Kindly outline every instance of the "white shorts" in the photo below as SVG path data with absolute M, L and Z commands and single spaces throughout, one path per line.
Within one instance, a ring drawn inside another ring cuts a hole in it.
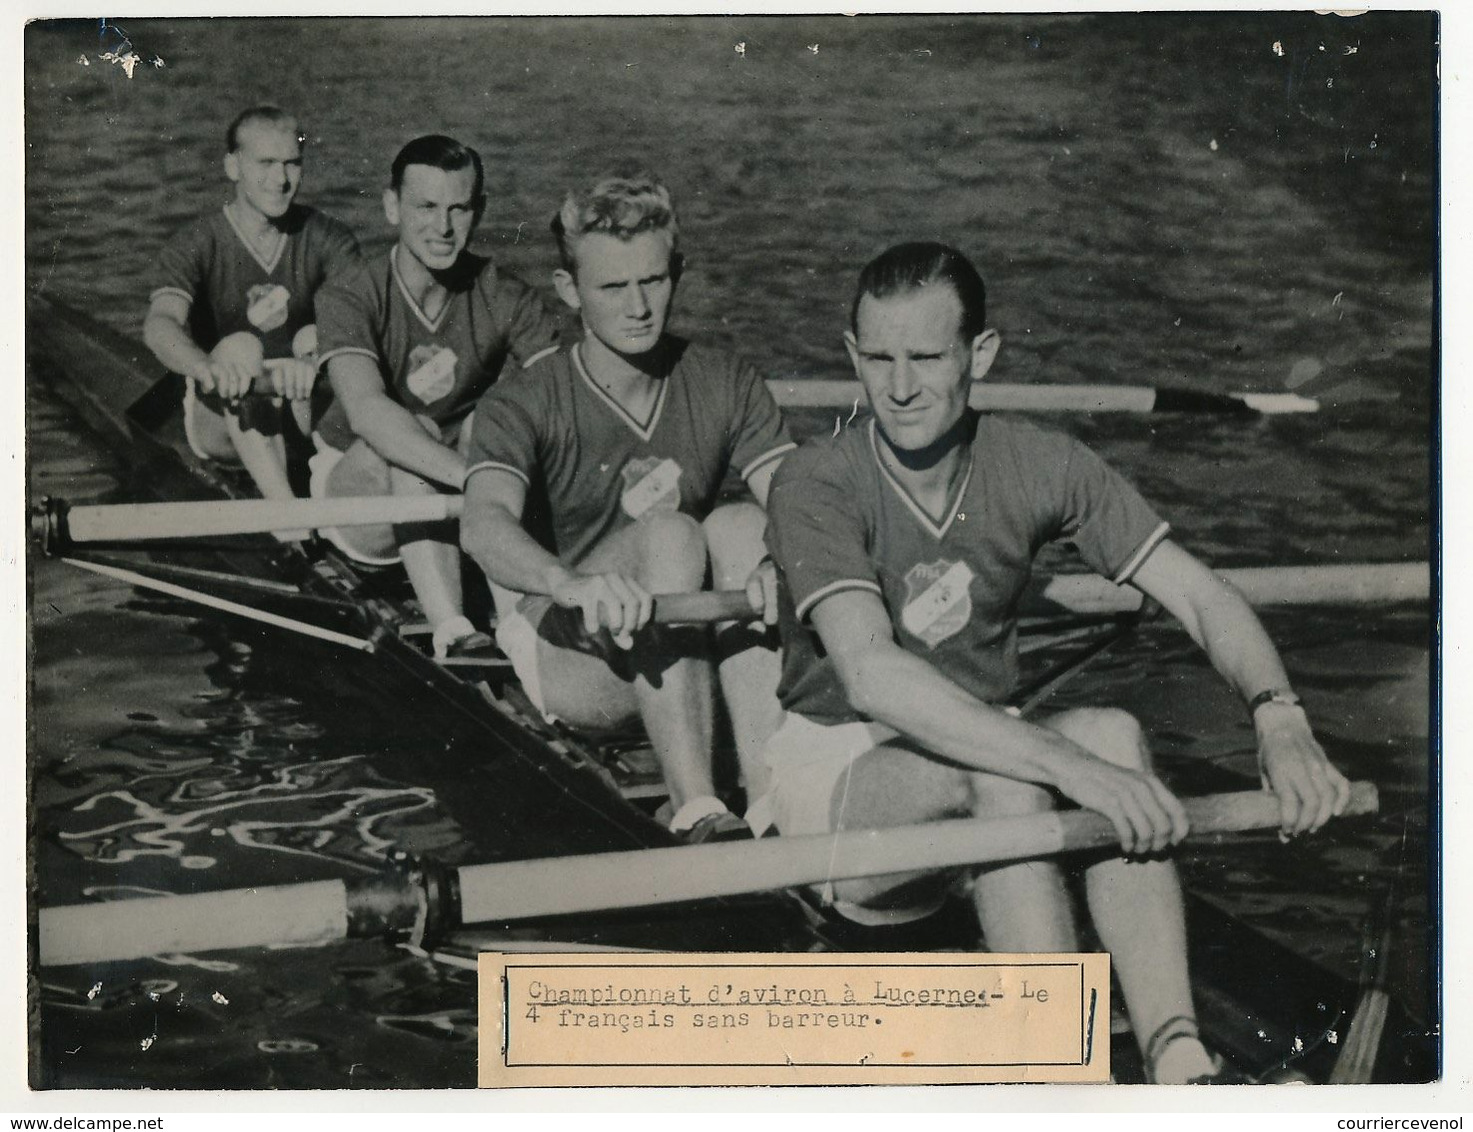
M 765 748 L 764 758 L 771 771 L 769 791 L 748 809 L 745 819 L 759 838 L 771 826 L 788 836 L 821 835 L 833 832 L 832 814 L 834 798 L 847 788 L 849 771 L 858 757 L 899 735 L 888 726 L 868 721 L 826 726 L 789 711 Z M 813 887 L 824 904 L 849 921 L 868 926 L 892 926 L 915 922 L 934 914 L 946 899 L 944 890 L 931 900 L 912 905 L 881 908 L 835 899 L 831 882 Z
M 512 663 L 514 673 L 528 699 L 548 723 L 556 722 L 556 717 L 547 713 L 541 683 L 537 652 L 538 633 L 535 626 L 521 610 L 521 594 L 492 585 L 497 612 L 496 639 L 498 647 Z
M 832 832 L 831 809 L 833 799 L 854 761 L 864 753 L 899 734 L 887 726 L 867 721 L 825 726 L 794 712 L 787 712 L 762 754 L 771 771 L 769 792 L 749 809 L 747 819 L 757 837 L 771 825 L 786 835 L 820 835 Z
M 320 434 L 313 432 L 314 453 L 309 459 L 309 496 L 316 499 L 331 498 L 328 488 L 329 474 L 345 454 L 326 442 Z M 378 557 L 366 554 L 351 545 L 336 528 L 319 528 L 317 532 L 351 560 L 367 566 L 382 567 L 396 565 L 402 560 L 397 553 L 391 556 Z
M 212 460 L 211 456 L 203 450 L 197 439 L 195 421 L 195 414 L 198 406 L 194 380 L 186 376 L 183 404 L 183 428 L 188 445 L 195 455 L 204 460 Z

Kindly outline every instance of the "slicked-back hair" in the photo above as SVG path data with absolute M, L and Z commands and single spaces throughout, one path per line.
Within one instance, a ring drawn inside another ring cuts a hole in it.
M 442 135 L 425 135 L 410 141 L 397 154 L 391 166 L 391 187 L 397 194 L 402 187 L 405 170 L 409 165 L 420 165 L 451 172 L 469 168 L 474 170 L 473 199 L 479 201 L 484 192 L 484 171 L 481 158 L 476 150 L 452 138 Z
M 867 295 L 883 298 L 940 284 L 951 286 L 962 307 L 961 333 L 964 341 L 970 343 L 986 329 L 986 291 L 984 282 L 976 268 L 963 253 L 946 245 L 929 242 L 912 242 L 893 246 L 871 261 L 861 272 L 851 310 L 851 330 L 857 334 L 857 316 L 861 300 Z
M 562 268 L 576 276 L 574 245 L 579 237 L 599 231 L 626 241 L 645 231 L 667 231 L 671 236 L 673 260 L 678 242 L 678 222 L 670 189 L 653 174 L 641 169 L 603 174 L 586 189 L 570 191 L 549 225 L 557 241 Z
M 295 127 L 296 137 L 299 144 L 305 144 L 306 138 L 305 133 L 300 127 L 296 115 L 278 106 L 268 104 L 264 104 L 246 109 L 237 115 L 227 128 L 225 137 L 227 153 L 235 153 L 240 147 L 239 134 L 246 125 L 258 124 L 286 129 Z

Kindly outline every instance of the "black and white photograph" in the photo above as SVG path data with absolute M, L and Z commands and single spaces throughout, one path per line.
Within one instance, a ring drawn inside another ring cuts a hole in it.
M 478 953 L 1109 953 L 1109 1080 L 1118 1084 L 1253 1087 L 1445 1081 L 1441 760 L 1439 14 L 1404 10 L 1211 12 L 37 19 L 23 28 L 27 692 L 26 768 L 27 1080 L 35 1098 L 73 1090 L 471 1090 L 477 1083 Z

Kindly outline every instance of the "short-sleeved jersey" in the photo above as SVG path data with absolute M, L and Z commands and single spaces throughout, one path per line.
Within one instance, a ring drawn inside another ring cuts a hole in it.
M 295 204 L 281 220 L 279 238 L 273 251 L 264 256 L 244 239 L 226 209 L 207 215 L 168 244 L 159 261 L 150 301 L 165 295 L 178 295 L 190 303 L 189 328 L 193 340 L 207 351 L 229 334 L 247 330 L 261 337 L 266 358 L 293 357 L 293 339 L 298 331 L 314 322 L 315 298 L 326 281 L 353 269 L 359 261 L 358 243 L 348 226 L 313 209 Z
M 1132 487 L 1088 448 L 1069 436 L 1016 420 L 973 414 L 968 463 L 944 516 L 929 515 L 882 462 L 874 420 L 798 450 L 780 468 L 768 501 L 767 545 L 781 571 L 784 668 L 779 695 L 785 707 L 823 724 L 859 721 L 808 618 L 817 603 L 847 589 L 873 592 L 884 600 L 897 642 L 983 702 L 1003 703 L 1014 688 L 1018 675 L 1017 615 L 1034 559 L 1044 545 L 1060 538 L 1072 542 L 1088 566 L 1120 583 L 1129 579 L 1169 528 Z
M 480 396 L 497 380 L 510 355 L 524 366 L 557 346 L 560 325 L 533 289 L 515 277 L 499 271 L 491 259 L 466 252 L 444 280 L 449 292 L 444 308 L 431 319 L 412 297 L 397 270 L 398 245 L 385 256 L 375 259 L 325 288 L 318 298 L 319 355 L 325 364 L 336 356 L 357 354 L 371 359 L 378 368 L 391 399 L 442 426 L 453 425 L 470 413 Z M 324 441 L 344 450 L 355 438 L 340 401 L 333 404 L 317 427 Z
M 654 509 L 677 510 L 703 520 L 715 506 L 728 469 L 736 469 L 745 480 L 795 447 L 767 386 L 754 369 L 730 353 L 668 336 L 659 345 L 664 361 L 658 394 L 647 421 L 636 420 L 590 378 L 577 345 L 548 357 L 492 389 L 477 409 L 472 434 L 469 475 L 493 468 L 509 472 L 529 484 L 526 527 L 566 565 L 575 566 L 605 537 Z

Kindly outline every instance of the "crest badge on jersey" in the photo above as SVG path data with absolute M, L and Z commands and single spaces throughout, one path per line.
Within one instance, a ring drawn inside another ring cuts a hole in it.
M 253 285 L 247 292 L 247 304 L 246 317 L 252 326 L 263 333 L 268 333 L 282 326 L 287 321 L 290 292 L 284 285 L 274 283 Z
M 653 510 L 678 510 L 680 502 L 679 483 L 682 473 L 681 467 L 674 459 L 651 456 L 629 460 L 621 469 L 624 486 L 620 502 L 625 513 L 635 520 Z
M 975 573 L 965 562 L 939 559 L 935 562 L 916 564 L 905 575 L 907 593 L 901 616 L 901 627 L 933 649 L 962 630 L 969 622 L 973 609 L 970 585 Z
M 436 344 L 415 346 L 408 358 L 409 372 L 405 382 L 408 391 L 426 405 L 432 404 L 451 394 L 455 388 L 457 356 L 453 349 Z

